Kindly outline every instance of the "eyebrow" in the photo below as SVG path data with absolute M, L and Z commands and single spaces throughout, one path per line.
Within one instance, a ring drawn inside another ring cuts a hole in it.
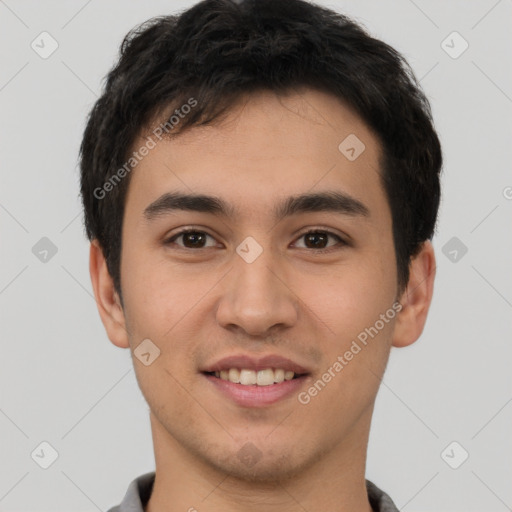
M 333 212 L 355 217 L 370 217 L 370 209 L 357 199 L 343 192 L 327 191 L 328 192 L 308 193 L 288 197 L 273 209 L 274 220 L 278 220 L 301 213 L 316 212 Z M 201 194 L 188 194 L 176 192 L 170 192 L 162 195 L 144 209 L 144 217 L 149 221 L 166 214 L 172 213 L 177 210 L 207 213 L 218 216 L 235 217 L 236 209 L 231 205 L 218 197 Z

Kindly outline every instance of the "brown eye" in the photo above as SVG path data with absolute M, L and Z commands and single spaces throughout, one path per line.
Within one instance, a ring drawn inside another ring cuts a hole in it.
M 329 236 L 324 233 L 318 232 L 313 233 L 309 233 L 303 236 L 305 240 L 307 248 L 324 248 L 328 242 Z
M 206 247 L 205 244 L 208 237 L 214 239 L 210 235 L 204 232 L 195 230 L 185 230 L 178 233 L 166 241 L 166 245 L 169 244 L 175 243 L 175 240 L 181 239 L 184 244 L 177 244 L 177 245 L 186 249 L 201 249 Z
M 314 249 L 314 252 L 318 252 L 321 253 L 326 252 L 330 252 L 336 245 L 340 245 L 342 246 L 346 245 L 345 241 L 339 236 L 331 232 L 322 230 L 313 230 L 315 231 L 310 231 L 301 235 L 298 239 L 304 239 L 306 249 Z M 331 244 L 331 246 L 328 246 L 329 238 L 333 238 L 337 240 L 338 244 Z

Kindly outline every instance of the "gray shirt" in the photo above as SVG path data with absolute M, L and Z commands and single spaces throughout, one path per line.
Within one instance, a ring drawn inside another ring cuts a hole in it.
M 144 512 L 144 508 L 149 500 L 151 494 L 155 476 L 155 472 L 151 472 L 142 475 L 131 482 L 121 504 L 108 510 L 108 512 Z M 374 484 L 366 479 L 366 483 L 370 504 L 375 512 L 399 512 L 390 497 L 382 491 Z

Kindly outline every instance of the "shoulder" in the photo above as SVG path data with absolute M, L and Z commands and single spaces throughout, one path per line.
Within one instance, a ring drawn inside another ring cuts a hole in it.
M 155 477 L 155 471 L 146 473 L 134 479 L 129 485 L 122 502 L 118 505 L 111 508 L 106 512 L 144 512 L 144 508 L 148 501 L 151 494 L 152 489 Z
M 372 507 L 375 512 L 399 512 L 397 507 L 389 496 L 372 482 L 366 479 L 366 484 L 369 500 Z

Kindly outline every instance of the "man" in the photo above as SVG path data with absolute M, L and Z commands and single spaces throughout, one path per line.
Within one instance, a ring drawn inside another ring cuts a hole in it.
M 346 17 L 302 0 L 256 1 L 205 0 L 179 15 L 151 20 L 126 36 L 119 61 L 109 74 L 104 91 L 91 112 L 81 147 L 81 186 L 87 234 L 91 241 L 90 272 L 101 319 L 113 345 L 131 350 L 138 383 L 149 406 L 156 470 L 133 480 L 121 505 L 110 512 L 217 511 L 397 511 L 389 496 L 365 478 L 366 454 L 374 402 L 392 347 L 408 346 L 418 339 L 424 327 L 433 292 L 435 261 L 432 245 L 440 194 L 441 147 L 433 126 L 429 105 L 407 64 L 397 52 Z

